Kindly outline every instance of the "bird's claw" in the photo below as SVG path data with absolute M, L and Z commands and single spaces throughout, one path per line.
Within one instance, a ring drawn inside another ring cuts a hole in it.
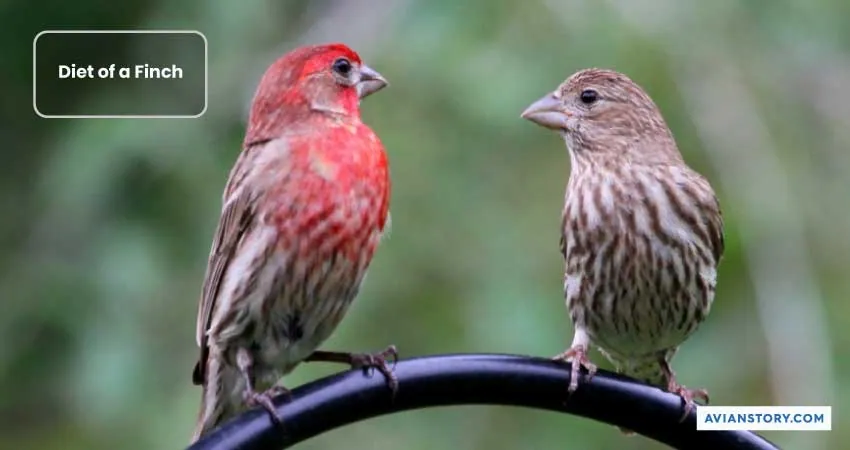
M 270 397 L 276 397 L 284 394 L 287 398 L 291 400 L 291 391 L 285 387 L 281 385 L 274 385 L 264 392 Z
M 552 358 L 554 360 L 568 362 L 572 362 L 570 382 L 568 388 L 568 393 L 572 394 L 576 391 L 578 386 L 579 370 L 582 366 L 587 372 L 587 380 L 591 380 L 597 370 L 597 366 L 590 361 L 587 355 L 588 349 L 583 346 L 575 346 L 562 353 Z
M 272 397 L 283 394 L 290 395 L 290 391 L 282 386 L 276 385 L 261 393 L 251 390 L 246 390 L 243 394 L 243 398 L 246 404 L 250 407 L 260 406 L 267 411 L 272 421 L 277 425 L 282 425 L 283 421 L 278 415 L 273 403 Z
M 346 363 L 350 365 L 352 369 L 364 369 L 367 375 L 371 375 L 368 369 L 375 369 L 381 373 L 385 378 L 394 399 L 398 388 L 398 382 L 393 372 L 398 356 L 397 348 L 393 345 L 390 345 L 383 351 L 376 353 L 358 353 L 323 351 L 314 351 L 311 355 L 306 358 L 306 361 L 320 361 L 338 363 Z M 391 367 L 387 362 L 391 360 Z
M 352 369 L 364 369 L 369 375 L 369 369 L 375 369 L 383 375 L 394 399 L 398 389 L 398 381 L 393 372 L 398 359 L 398 353 L 395 345 L 390 345 L 383 351 L 376 353 L 353 353 L 350 358 Z
M 690 413 L 696 406 L 695 399 L 702 400 L 703 403 L 708 404 L 709 402 L 709 397 L 708 392 L 704 389 L 689 389 L 679 384 L 675 380 L 671 380 L 668 384 L 668 391 L 680 396 L 684 404 L 684 412 L 679 422 L 684 422 Z

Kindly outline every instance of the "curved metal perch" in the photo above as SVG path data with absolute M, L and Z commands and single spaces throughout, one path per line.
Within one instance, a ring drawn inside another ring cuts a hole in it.
M 567 365 L 546 359 L 494 354 L 462 354 L 423 357 L 400 361 L 395 368 L 399 383 L 398 394 L 393 401 L 382 376 L 367 376 L 361 371 L 350 371 L 320 379 L 293 390 L 291 400 L 280 397 L 275 399 L 276 408 L 284 423 L 284 429 L 276 427 L 263 409 L 250 410 L 224 424 L 192 445 L 188 450 L 268 450 L 285 448 L 338 427 L 377 416 L 427 407 L 469 404 L 519 406 L 573 414 L 626 428 L 676 448 L 693 449 L 777 450 L 774 445 L 754 433 L 738 431 L 696 431 L 696 417 L 694 412 L 681 424 L 682 403 L 679 397 L 606 371 L 600 371 L 589 381 L 583 378 L 577 391 L 567 399 L 566 389 L 571 375 Z

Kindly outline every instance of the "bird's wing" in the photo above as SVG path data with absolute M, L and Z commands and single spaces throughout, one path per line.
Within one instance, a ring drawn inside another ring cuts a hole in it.
M 711 236 L 712 252 L 715 259 L 715 263 L 719 264 L 725 250 L 724 222 L 721 208 L 718 200 L 714 195 L 710 203 L 710 208 L 716 212 L 709 220 L 709 224 L 708 224 Z
M 254 202 L 250 190 L 242 189 L 234 193 L 224 206 L 215 236 L 213 241 L 200 299 L 197 320 L 196 339 L 201 351 L 200 358 L 193 374 L 193 383 L 202 385 L 204 377 L 203 373 L 208 351 L 207 334 L 224 274 L 233 257 L 238 244 L 255 217 Z
M 708 180 L 703 176 L 690 170 L 690 183 L 699 188 L 697 189 L 688 189 L 690 196 L 694 198 L 700 211 L 700 217 L 703 218 L 708 241 L 707 243 L 714 259 L 715 265 L 719 264 L 725 250 L 724 223 L 721 208 L 718 200 Z M 687 187 L 688 183 L 681 186 Z

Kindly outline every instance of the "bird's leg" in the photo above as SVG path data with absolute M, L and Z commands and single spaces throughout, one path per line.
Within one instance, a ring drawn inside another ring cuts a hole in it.
M 579 371 L 582 366 L 587 372 L 588 379 L 592 378 L 597 369 L 596 365 L 591 362 L 587 356 L 588 349 L 583 346 L 575 346 L 562 353 L 554 357 L 553 359 L 572 363 L 571 372 L 571 377 L 568 389 L 569 394 L 575 392 L 578 386 Z
M 568 350 L 552 358 L 554 360 L 572 362 L 570 383 L 568 389 L 569 394 L 574 393 L 578 386 L 579 368 L 584 367 L 587 372 L 588 381 L 592 378 L 597 369 L 596 365 L 591 362 L 587 356 L 588 350 L 589 338 L 583 330 L 577 329 L 571 346 Z
M 694 401 L 696 398 L 701 400 L 706 404 L 710 403 L 708 393 L 705 389 L 689 389 L 684 386 L 679 384 L 676 380 L 675 374 L 666 358 L 662 357 L 659 362 L 668 384 L 667 391 L 679 395 L 682 399 L 684 403 L 684 412 L 679 422 L 684 422 L 691 411 L 696 405 Z
M 253 359 L 249 351 L 244 348 L 239 348 L 236 355 L 237 365 L 240 372 L 244 379 L 245 385 L 245 389 L 243 393 L 243 399 L 249 407 L 260 406 L 264 408 L 269 414 L 273 422 L 279 425 L 282 425 L 282 419 L 278 416 L 272 401 L 273 396 L 289 392 L 285 387 L 276 385 L 261 393 L 255 391 L 254 386 Z
M 379 371 L 384 377 L 394 397 L 398 389 L 398 380 L 391 371 L 398 359 L 398 353 L 395 345 L 390 345 L 385 350 L 375 353 L 356 353 L 324 351 L 314 351 L 311 355 L 306 358 L 306 361 L 319 362 L 329 362 L 349 364 L 354 369 L 362 369 L 367 370 L 371 368 Z

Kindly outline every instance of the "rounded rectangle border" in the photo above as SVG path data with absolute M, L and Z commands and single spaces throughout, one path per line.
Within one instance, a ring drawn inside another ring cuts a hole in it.
M 197 30 L 43 30 L 35 35 L 33 42 L 33 58 L 32 62 L 33 74 L 33 89 L 32 96 L 34 112 L 40 117 L 47 119 L 62 118 L 71 118 L 82 119 L 91 118 L 110 119 L 114 118 L 127 119 L 135 119 L 192 118 L 198 118 L 204 115 L 208 109 L 209 91 L 209 72 L 208 41 L 205 35 Z M 71 115 L 59 115 L 43 114 L 37 107 L 37 44 L 39 39 L 46 34 L 193 34 L 198 36 L 202 39 L 204 48 L 204 87 L 203 108 L 198 114 L 190 115 Z
M 832 406 L 715 406 L 697 405 L 697 431 L 726 430 L 765 431 L 830 431 L 832 427 Z

